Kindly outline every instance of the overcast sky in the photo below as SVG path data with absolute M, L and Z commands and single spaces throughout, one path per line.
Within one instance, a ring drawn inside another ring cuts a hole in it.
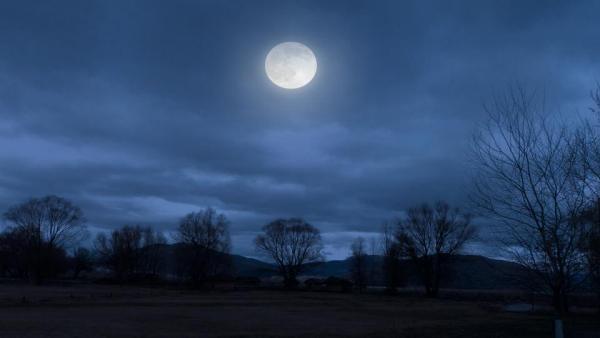
M 264 223 L 278 217 L 301 216 L 322 230 L 329 259 L 344 257 L 351 238 L 378 232 L 383 221 L 399 216 L 410 205 L 444 198 L 457 206 L 465 203 L 469 185 L 467 160 L 470 135 L 484 116 L 482 105 L 515 81 L 544 91 L 553 110 L 576 114 L 590 106 L 589 93 L 600 78 L 600 1 L 188 1 L 19 1 L 0 2 L 0 210 L 30 197 L 57 193 L 81 206 L 93 231 L 112 229 L 124 224 L 148 224 L 170 232 L 184 214 L 212 205 L 230 218 L 234 253 L 256 255 L 251 241 Z M 298 41 L 310 47 L 317 57 L 318 74 L 308 86 L 295 90 L 284 90 L 272 84 L 264 72 L 264 59 L 270 48 L 283 41 Z

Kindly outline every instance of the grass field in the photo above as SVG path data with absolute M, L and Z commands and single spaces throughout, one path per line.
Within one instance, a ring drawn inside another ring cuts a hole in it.
M 548 314 L 511 313 L 502 311 L 502 304 L 443 300 L 433 300 L 410 297 L 387 297 L 383 295 L 360 295 L 318 292 L 241 291 L 237 292 L 196 292 L 126 287 L 86 285 L 65 287 L 34 287 L 18 285 L 0 285 L 0 337 L 308 337 L 552 337 L 552 316 Z M 579 314 L 566 320 L 567 337 L 600 337 L 600 320 L 593 314 Z

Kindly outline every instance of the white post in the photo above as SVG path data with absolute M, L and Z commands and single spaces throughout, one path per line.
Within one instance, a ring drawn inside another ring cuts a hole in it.
M 561 319 L 556 319 L 555 322 L 555 338 L 564 338 L 563 329 L 563 323 Z

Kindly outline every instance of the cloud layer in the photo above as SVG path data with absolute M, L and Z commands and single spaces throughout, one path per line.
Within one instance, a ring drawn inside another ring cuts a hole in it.
M 411 204 L 443 198 L 461 206 L 468 189 L 467 160 L 469 137 L 483 116 L 482 103 L 515 81 L 546 91 L 550 105 L 558 110 L 574 113 L 589 106 L 588 93 L 600 76 L 600 25 L 596 24 L 599 2 L 527 1 L 400 2 L 394 1 L 251 1 L 123 1 L 65 1 L 57 5 L 21 2 L 0 3 L 0 210 L 31 196 L 53 193 L 65 196 L 82 206 L 93 229 L 110 229 L 126 223 L 152 224 L 168 232 L 185 213 L 211 205 L 231 218 L 234 252 L 253 255 L 252 238 L 264 222 L 277 217 L 301 216 L 322 229 L 331 259 L 345 256 L 348 239 L 358 234 L 369 235 L 379 230 L 380 222 L 398 216 Z M 299 41 L 311 47 L 318 58 L 319 70 L 311 85 L 291 92 L 272 86 L 263 71 L 264 57 L 271 47 L 282 41 Z

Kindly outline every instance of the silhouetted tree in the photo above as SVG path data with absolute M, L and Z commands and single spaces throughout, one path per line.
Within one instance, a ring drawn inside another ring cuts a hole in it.
M 592 234 L 589 239 L 589 244 L 588 251 L 586 251 L 586 256 L 592 282 L 596 292 L 598 300 L 598 305 L 600 308 L 600 230 L 596 229 Z
M 166 238 L 163 233 L 159 231 L 155 231 L 149 227 L 145 227 L 142 231 L 143 246 L 141 250 L 139 265 L 140 270 L 146 275 L 153 278 L 157 278 L 162 274 L 166 264 L 165 249 L 167 242 Z
M 385 222 L 383 226 L 381 241 L 381 246 L 383 253 L 383 258 L 382 269 L 386 291 L 387 293 L 394 294 L 397 292 L 397 288 L 402 285 L 402 280 L 403 278 L 400 264 L 400 260 L 403 256 L 403 253 L 392 228 L 389 223 Z
M 194 212 L 187 215 L 180 221 L 176 237 L 181 243 L 177 250 L 177 260 L 179 273 L 191 281 L 196 286 L 200 286 L 208 282 L 214 282 L 215 278 L 222 274 L 228 273 L 231 264 L 229 256 L 230 245 L 229 230 L 229 222 L 224 214 L 218 214 L 212 207 L 198 212 Z
M 9 232 L 13 233 L 11 239 L 19 240 L 13 244 L 21 247 L 17 250 L 23 253 L 22 262 L 27 268 L 27 275 L 34 284 L 40 284 L 45 276 L 55 274 L 64 267 L 66 258 L 65 249 L 81 240 L 86 233 L 83 214 L 80 208 L 63 198 L 52 195 L 40 198 L 33 198 L 21 204 L 12 207 L 3 214 L 9 225 Z
M 399 222 L 397 241 L 403 249 L 414 262 L 421 276 L 427 296 L 438 297 L 440 282 L 443 274 L 443 269 L 448 257 L 455 254 L 463 247 L 465 243 L 473 238 L 475 234 L 475 229 L 470 223 L 470 216 L 462 213 L 456 208 L 452 208 L 445 202 L 437 202 L 434 207 L 424 204 L 418 207 L 410 208 L 405 219 Z
M 589 223 L 589 230 L 583 238 L 582 241 L 582 250 L 584 254 L 592 287 L 596 292 L 598 301 L 598 305 L 600 308 L 600 223 L 598 218 L 600 211 L 600 210 L 594 209 L 594 214 L 598 215 Z
M 369 239 L 369 253 L 374 259 L 368 260 L 368 270 L 367 281 L 371 283 L 377 280 L 379 280 L 383 270 L 379 261 L 374 257 L 381 255 L 381 244 L 380 237 L 374 236 Z
M 591 196 L 591 205 L 582 216 L 582 220 L 587 224 L 587 231 L 581 242 L 581 248 L 585 256 L 590 279 L 598 295 L 598 304 L 600 308 L 600 123 L 600 83 L 594 92 L 592 92 L 591 96 L 595 106 L 591 108 L 592 112 L 596 113 L 596 123 L 586 120 L 582 128 L 579 129 L 574 147 L 578 151 L 580 162 L 578 177 L 585 185 Z
M 30 269 L 29 264 L 31 252 L 29 252 L 27 234 L 24 230 L 16 228 L 10 228 L 0 234 L 0 262 L 2 275 L 7 277 L 16 278 L 27 278 Z
M 75 249 L 72 256 L 70 260 L 71 262 L 71 268 L 73 272 L 73 279 L 77 279 L 81 272 L 88 272 L 93 270 L 93 259 L 92 254 L 89 249 L 81 247 Z
M 95 248 L 98 255 L 100 264 L 112 271 L 114 277 L 120 281 L 125 281 L 131 279 L 135 273 L 142 245 L 142 228 L 139 226 L 130 226 L 126 225 L 121 228 L 112 231 L 110 237 L 102 233 L 98 234 L 95 241 Z
M 368 258 L 366 245 L 366 241 L 363 237 L 359 237 L 354 240 L 351 246 L 350 273 L 354 285 L 358 288 L 359 292 L 363 292 L 366 288 L 368 284 L 368 275 L 369 273 L 368 268 L 369 268 L 367 260 Z
M 488 122 L 474 138 L 474 158 L 478 171 L 475 183 L 474 200 L 480 209 L 503 225 L 500 238 L 514 259 L 543 282 L 542 289 L 551 291 L 555 308 L 559 314 L 567 310 L 567 296 L 573 288 L 576 277 L 582 273 L 584 268 L 579 243 L 584 229 L 578 217 L 588 206 L 590 201 L 587 195 L 588 185 L 585 180 L 589 175 L 581 170 L 586 168 L 580 165 L 580 153 L 573 147 L 574 137 L 571 129 L 560 123 L 547 119 L 543 105 L 538 105 L 535 96 L 527 94 L 524 89 L 517 89 L 494 101 L 492 106 L 487 108 L 489 116 Z
M 255 244 L 258 250 L 272 258 L 277 265 L 279 274 L 283 277 L 285 288 L 294 288 L 298 285 L 297 276 L 300 274 L 306 263 L 319 261 L 323 258 L 322 251 L 322 245 L 320 233 L 318 229 L 301 219 L 297 218 L 289 219 L 278 219 L 262 227 L 263 233 L 257 236 L 255 240 Z
M 121 282 L 131 280 L 136 277 L 155 278 L 159 276 L 160 269 L 160 265 L 164 258 L 162 255 L 163 246 L 166 242 L 162 233 L 153 231 L 150 227 L 132 226 L 127 225 L 111 232 L 110 237 L 102 233 L 97 235 L 95 243 L 95 247 L 100 263 L 113 272 L 114 277 Z

